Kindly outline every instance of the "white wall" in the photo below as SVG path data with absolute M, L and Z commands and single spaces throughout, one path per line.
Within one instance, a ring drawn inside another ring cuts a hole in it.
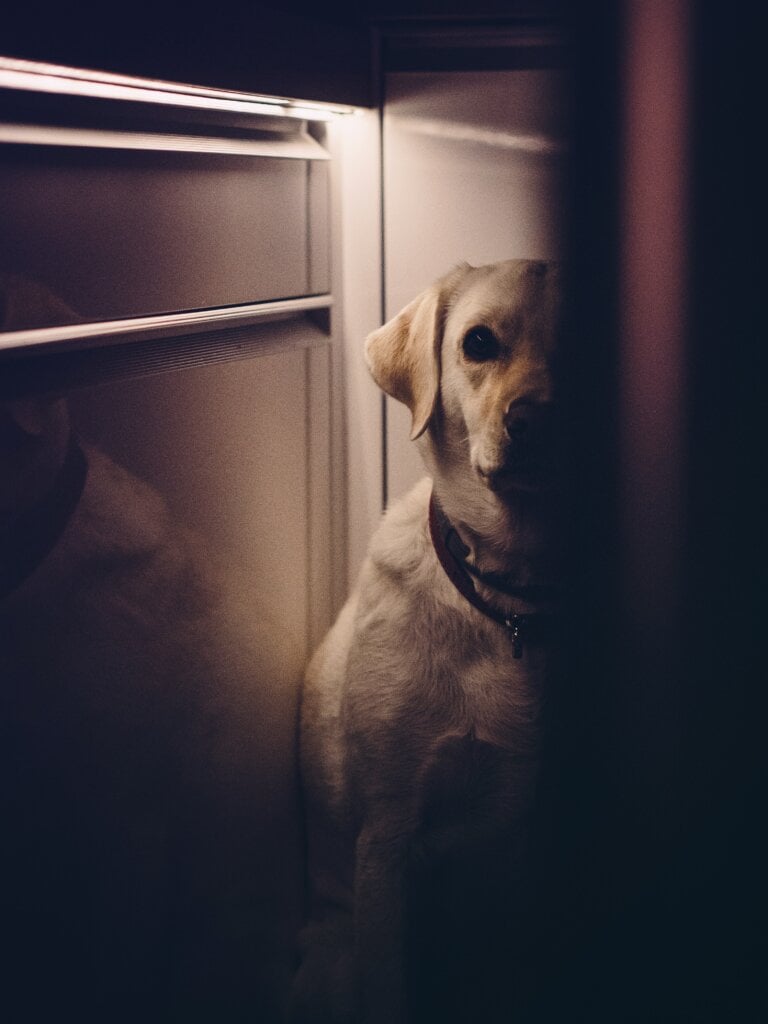
M 510 258 L 558 258 L 563 190 L 563 81 L 559 72 L 548 70 L 392 73 L 387 76 L 383 150 L 384 180 L 385 300 L 386 318 L 393 316 L 422 289 L 461 260 L 475 265 Z M 388 499 L 391 503 L 424 473 L 415 448 L 409 440 L 410 420 L 407 409 L 387 399 L 387 437 Z

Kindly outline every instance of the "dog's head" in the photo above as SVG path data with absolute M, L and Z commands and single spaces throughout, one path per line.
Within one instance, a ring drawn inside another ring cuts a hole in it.
M 518 490 L 535 491 L 550 486 L 554 474 L 555 422 L 553 360 L 555 354 L 559 298 L 559 274 L 555 265 L 536 261 L 512 260 L 480 267 L 459 266 L 410 303 L 403 311 L 366 339 L 366 354 L 373 377 L 385 392 L 408 406 L 412 415 L 412 440 L 430 429 L 440 458 L 467 463 L 483 484 L 498 496 Z

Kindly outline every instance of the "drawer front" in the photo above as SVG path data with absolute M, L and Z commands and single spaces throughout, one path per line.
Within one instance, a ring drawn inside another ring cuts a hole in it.
M 329 290 L 327 250 L 328 166 L 322 161 L 200 152 L 162 152 L 38 145 L 5 145 L 0 152 L 0 268 L 6 291 L 4 331 L 15 331 L 81 321 L 101 321 L 251 303 L 318 294 Z

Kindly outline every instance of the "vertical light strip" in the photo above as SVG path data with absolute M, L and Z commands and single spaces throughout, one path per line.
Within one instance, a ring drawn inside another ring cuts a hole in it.
M 387 284 L 386 261 L 387 251 L 386 228 L 386 200 L 387 196 L 385 168 L 385 128 L 386 78 L 382 56 L 383 44 L 381 30 L 376 28 L 373 35 L 373 55 L 372 82 L 374 86 L 378 121 L 379 167 L 380 192 L 379 197 L 380 238 L 379 248 L 380 270 L 380 320 L 383 325 L 387 320 Z M 388 396 L 382 393 L 380 399 L 381 435 L 381 512 L 385 512 L 389 504 L 389 455 Z
M 686 287 L 688 159 L 688 7 L 686 0 L 628 0 L 625 6 L 626 24 L 623 196 L 621 365 L 621 430 L 624 575 L 631 620 L 646 650 L 654 644 L 654 635 L 663 649 L 662 634 L 673 627 L 678 609 L 684 462 Z

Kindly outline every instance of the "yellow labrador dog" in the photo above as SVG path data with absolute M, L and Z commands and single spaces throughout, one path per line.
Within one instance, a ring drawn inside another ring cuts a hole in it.
M 302 704 L 301 750 L 310 842 L 311 922 L 303 934 L 304 956 L 293 993 L 295 1020 L 398 1024 L 402 1021 L 496 1019 L 488 983 L 512 956 L 515 908 L 521 907 L 518 878 L 536 769 L 539 700 L 548 659 L 556 582 L 552 540 L 556 508 L 553 362 L 559 294 L 557 268 L 541 262 L 514 260 L 481 267 L 459 266 L 367 339 L 366 353 L 372 375 L 384 391 L 410 408 L 413 434 L 430 475 L 388 511 L 372 542 L 358 585 L 309 667 Z

